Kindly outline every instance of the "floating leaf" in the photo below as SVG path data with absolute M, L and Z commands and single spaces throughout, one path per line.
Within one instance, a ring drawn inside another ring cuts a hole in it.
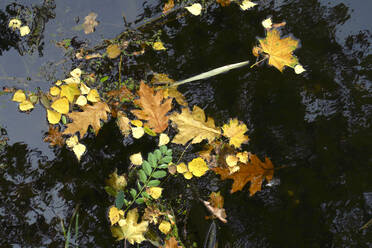
M 159 141 L 158 145 L 159 147 L 165 145 L 169 143 L 170 139 L 168 135 L 163 133 L 161 133 L 159 137 Z
M 154 42 L 153 47 L 153 49 L 158 51 L 159 50 L 166 50 L 166 49 L 161 41 L 156 41 L 158 42 Z
M 81 95 L 77 98 L 77 99 L 75 103 L 80 106 L 85 106 L 87 103 L 87 98 L 85 96 Z
M 9 22 L 8 27 L 14 29 L 12 30 L 19 29 L 21 27 L 22 23 L 19 19 L 13 18 L 15 19 L 11 19 Z
M 69 78 L 63 80 L 63 82 L 65 82 L 67 84 L 79 84 L 81 80 L 80 79 L 80 78 L 73 77 L 69 77 Z M 60 85 L 55 84 L 58 86 Z
M 49 91 L 52 96 L 58 96 L 59 95 L 61 91 L 59 87 L 55 86 L 54 86 L 52 87 L 51 87 Z
M 255 6 L 256 4 L 257 6 L 257 3 L 252 2 L 249 0 L 242 0 L 244 1 L 240 4 L 240 8 L 243 10 L 246 10 L 251 8 Z
M 130 121 L 122 111 L 119 111 L 117 114 L 117 118 L 116 123 L 120 130 L 122 134 L 123 135 L 125 136 L 129 134 L 131 129 L 129 123 Z
M 173 143 L 185 145 L 191 139 L 193 144 L 200 143 L 203 139 L 207 139 L 211 143 L 216 137 L 220 135 L 220 131 L 215 127 L 214 121 L 211 117 L 206 121 L 205 114 L 203 110 L 195 105 L 192 114 L 188 108 L 183 108 L 181 114 L 176 113 L 172 114 L 170 118 L 177 126 L 179 132 L 172 141 Z
M 52 124 L 56 124 L 60 122 L 62 114 L 52 110 L 48 109 L 47 110 L 47 118 L 49 123 Z
M 306 71 L 303 67 L 302 65 L 298 64 L 294 67 L 294 69 L 296 74 L 300 74 Z
M 85 20 L 82 26 L 83 26 L 85 34 L 87 34 L 91 33 L 95 31 L 95 27 L 99 24 L 96 20 L 96 19 L 98 15 L 96 13 L 92 12 L 90 14 L 84 18 Z
M 28 35 L 30 32 L 30 28 L 27 26 L 23 26 L 19 28 L 20 34 L 22 36 Z
M 208 169 L 209 169 L 205 161 L 201 158 L 199 157 L 192 160 L 192 161 L 188 163 L 188 168 L 189 172 L 191 172 L 194 176 L 199 177 L 200 177 L 205 174 Z
M 248 129 L 244 123 L 239 123 L 238 119 L 231 119 L 229 123 L 230 124 L 226 124 L 222 127 L 224 136 L 229 138 L 230 140 L 229 144 L 234 146 L 238 149 L 240 147 L 242 143 L 245 143 L 249 141 L 249 140 L 248 136 L 243 135 L 248 131 Z
M 22 102 L 26 100 L 26 96 L 23 90 L 17 90 L 14 94 L 12 100 L 13 101 L 21 103 Z
M 231 2 L 231 0 L 216 0 L 217 4 L 218 3 L 223 7 L 229 6 Z
M 114 172 L 110 174 L 108 179 L 104 182 L 106 182 L 106 185 L 110 186 L 112 188 L 117 191 L 121 191 L 126 187 L 127 183 L 127 181 L 125 177 L 125 174 L 119 175 L 117 174 L 117 170 L 114 171 Z M 121 208 L 120 206 L 119 208 Z
M 121 53 L 121 49 L 120 49 L 119 45 L 115 44 L 112 44 L 108 46 L 106 50 L 107 54 L 110 59 L 114 59 L 118 57 Z
M 75 78 L 80 78 L 82 73 L 81 69 L 80 68 L 76 68 L 70 72 L 70 75 Z
M 76 135 L 74 135 L 72 136 L 66 140 L 66 143 L 67 147 L 72 148 L 79 143 L 78 138 Z
M 143 122 L 139 120 L 133 120 L 132 119 L 131 124 L 137 127 L 142 127 L 143 126 Z
M 132 163 L 135 165 L 141 165 L 143 161 L 141 153 L 139 152 L 140 153 L 132 154 L 130 157 L 131 164 Z
M 124 214 L 123 210 L 120 210 L 114 206 L 112 206 L 111 208 L 110 206 L 109 213 L 109 217 L 111 224 L 112 225 L 117 224 L 119 220 Z
M 167 221 L 162 221 L 159 225 L 159 229 L 162 233 L 167 234 L 170 232 L 171 228 L 171 224 Z
M 186 7 L 185 7 L 190 13 L 196 16 L 200 15 L 201 13 L 202 8 L 201 4 L 197 3 L 194 4 L 190 6 Z
M 19 109 L 22 111 L 28 111 L 34 108 L 34 105 L 28 100 L 26 100 L 22 102 L 19 105 Z
M 271 29 L 273 24 L 271 18 L 272 17 L 268 18 L 261 22 L 262 26 L 266 29 Z
M 98 91 L 95 89 L 91 89 L 93 90 L 90 90 L 87 96 L 87 100 L 88 100 L 93 103 L 98 102 L 100 101 L 100 97 Z
M 62 84 L 61 89 L 60 98 L 65 97 L 69 100 L 68 101 L 72 103 L 75 97 L 80 95 L 80 92 L 79 87 L 77 83 L 69 83 L 71 84 L 63 85 Z
M 188 170 L 187 165 L 185 163 L 181 163 L 177 165 L 177 171 L 178 173 L 182 173 L 182 174 L 187 172 Z
M 178 246 L 178 243 L 175 237 L 171 237 L 171 238 L 165 241 L 165 246 L 159 247 L 160 248 L 182 248 L 182 246 Z
M 80 143 L 78 144 L 73 147 L 73 151 L 75 154 L 78 160 L 80 161 L 81 157 L 85 152 L 86 150 L 86 146 Z
M 135 139 L 137 139 L 141 138 L 144 135 L 145 131 L 144 133 L 144 128 L 142 127 L 133 127 L 131 128 L 132 130 L 132 134 Z
M 52 103 L 51 108 L 58 112 L 58 113 L 65 114 L 69 113 L 69 102 L 67 98 L 65 97 L 58 99 Z

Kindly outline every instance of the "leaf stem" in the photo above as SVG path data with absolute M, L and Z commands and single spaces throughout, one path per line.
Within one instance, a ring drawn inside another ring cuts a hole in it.
M 260 60 L 253 64 L 250 68 L 252 68 L 257 65 L 269 58 L 270 57 L 266 55 L 263 59 Z

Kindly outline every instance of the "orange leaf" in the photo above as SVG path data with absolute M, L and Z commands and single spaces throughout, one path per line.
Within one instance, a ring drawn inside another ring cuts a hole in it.
M 159 248 L 182 248 L 182 246 L 178 246 L 178 243 L 175 237 L 172 237 L 168 240 L 166 240 L 165 244 L 166 245 Z
M 174 0 L 168 0 L 168 3 L 165 4 L 163 8 L 163 14 L 165 14 L 171 10 L 172 8 L 173 10 L 174 4 Z
M 163 102 L 164 96 L 162 90 L 157 91 L 154 96 L 154 89 L 149 87 L 142 81 L 140 85 L 140 90 L 138 91 L 139 99 L 135 100 L 135 103 L 140 106 L 143 110 L 132 110 L 131 112 L 135 115 L 140 119 L 149 121 L 147 123 L 149 128 L 153 129 L 154 132 L 159 133 L 163 132 L 168 126 L 169 117 L 165 115 L 171 110 L 172 98 L 168 99 Z
M 229 6 L 231 2 L 231 0 L 216 0 L 217 4 L 218 3 L 223 7 Z
M 64 139 L 62 136 L 62 132 L 59 132 L 59 128 L 57 125 L 54 129 L 53 125 L 49 125 L 49 129 L 48 134 L 44 139 L 44 142 L 49 142 L 51 146 L 56 146 L 56 145 L 61 147 L 65 144 Z
M 240 170 L 230 175 L 230 172 L 228 168 L 223 168 L 219 167 L 211 169 L 220 175 L 222 180 L 230 179 L 234 180 L 230 193 L 234 193 L 234 192 L 242 190 L 247 183 L 251 181 L 250 190 L 250 196 L 254 195 L 256 192 L 261 190 L 262 182 L 265 178 L 269 182 L 273 179 L 274 169 L 272 162 L 266 157 L 264 162 L 260 161 L 260 160 L 256 155 L 252 155 L 250 163 L 244 164 L 240 164 Z

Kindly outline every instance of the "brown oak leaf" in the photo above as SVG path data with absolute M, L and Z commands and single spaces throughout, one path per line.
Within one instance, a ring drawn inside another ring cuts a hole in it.
M 141 82 L 139 92 L 138 90 L 139 99 L 135 100 L 135 104 L 139 105 L 143 110 L 132 110 L 131 112 L 137 117 L 142 120 L 146 120 L 148 125 L 154 132 L 159 133 L 163 132 L 168 126 L 169 117 L 166 115 L 171 109 L 172 98 L 164 100 L 163 90 L 158 90 L 154 96 L 154 89 L 148 86 L 143 82 Z
M 266 157 L 264 162 L 260 161 L 260 159 L 255 155 L 251 155 L 251 161 L 245 164 L 240 163 L 240 170 L 230 175 L 230 170 L 227 168 L 216 167 L 211 169 L 220 175 L 222 180 L 230 179 L 234 180 L 230 193 L 234 193 L 234 192 L 242 190 L 247 183 L 251 182 L 249 190 L 252 197 L 256 192 L 261 190 L 262 182 L 265 178 L 269 182 L 273 179 L 274 169 L 272 162 Z
M 111 112 L 107 104 L 103 102 L 98 102 L 91 105 L 86 105 L 82 108 L 84 112 L 72 112 L 66 115 L 74 122 L 67 124 L 67 128 L 63 132 L 64 135 L 73 135 L 77 132 L 81 133 L 80 134 L 80 138 L 83 138 L 89 127 L 92 126 L 96 134 L 97 134 L 101 127 L 100 120 L 107 121 L 107 112 Z
M 165 245 L 166 246 L 162 246 L 158 248 L 182 248 L 182 246 L 178 246 L 178 243 L 175 237 L 171 237 L 170 239 L 166 240 Z
M 44 139 L 44 142 L 49 142 L 51 146 L 56 146 L 56 145 L 61 147 L 65 144 L 64 139 L 62 136 L 62 132 L 59 131 L 59 126 L 53 127 L 53 125 L 49 125 L 49 129 L 48 134 Z

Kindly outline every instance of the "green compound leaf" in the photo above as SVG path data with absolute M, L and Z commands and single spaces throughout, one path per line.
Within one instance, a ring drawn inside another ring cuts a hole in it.
M 135 199 L 137 194 L 137 191 L 136 190 L 132 188 L 130 191 L 130 193 L 133 199 Z
M 146 161 L 144 161 L 142 165 L 142 167 L 145 172 L 148 176 L 150 176 L 152 171 L 151 165 Z
M 159 179 L 165 177 L 167 174 L 167 172 L 163 170 L 158 170 L 160 171 L 155 171 L 152 176 L 155 178 Z
M 144 199 L 143 198 L 139 198 L 134 201 L 138 204 L 143 204 L 144 203 Z
M 123 207 L 125 196 L 123 191 L 121 189 L 117 194 L 115 201 L 115 206 L 119 209 L 121 209 Z
M 147 177 L 144 170 L 140 169 L 142 170 L 139 170 L 139 178 L 142 183 L 146 183 L 147 179 Z
M 137 183 L 137 187 L 140 192 L 142 190 L 142 186 L 138 180 Z
M 153 153 L 149 153 L 148 158 L 148 162 L 149 162 L 151 166 L 155 168 L 157 164 L 157 161 L 155 155 Z
M 170 156 L 166 156 L 162 158 L 159 162 L 160 164 L 165 163 L 170 163 L 172 161 L 172 157 Z
M 106 192 L 110 195 L 114 197 L 116 197 L 117 194 L 116 190 L 109 186 L 105 186 L 104 188 Z
M 167 169 L 168 168 L 168 164 L 162 164 L 158 166 L 158 169 Z
M 168 156 L 172 156 L 172 150 L 170 149 L 168 149 L 165 154 Z
M 159 185 L 160 185 L 160 181 L 158 180 L 153 180 L 149 181 L 150 182 L 146 185 L 149 187 L 155 187 Z
M 155 150 L 154 154 L 157 160 L 160 160 L 162 157 L 161 151 L 158 149 L 156 150 Z
M 147 192 L 143 191 L 141 194 L 141 196 L 145 197 L 146 198 L 150 198 L 149 194 Z
M 159 148 L 162 154 L 166 154 L 167 150 L 167 147 L 164 145 Z

